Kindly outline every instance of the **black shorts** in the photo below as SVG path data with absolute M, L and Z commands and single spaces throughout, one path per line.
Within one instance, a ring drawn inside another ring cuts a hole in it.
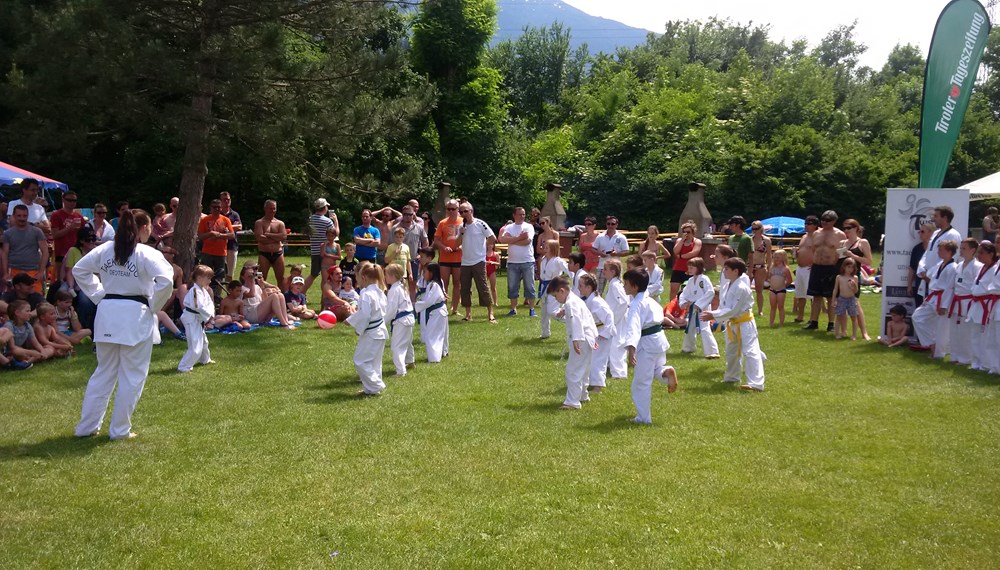
M 672 270 L 671 274 L 669 283 L 673 283 L 682 284 L 689 280 L 690 276 L 684 271 Z
M 443 267 L 456 268 L 461 268 L 462 265 L 461 262 L 441 262 L 440 261 L 439 266 Z
M 311 255 L 311 261 L 310 276 L 314 278 L 318 276 L 322 273 L 322 255 Z
M 283 256 L 283 251 L 280 250 L 276 252 L 267 252 L 259 251 L 258 253 L 260 257 L 267 259 L 269 263 L 273 265 L 275 262 Z
M 837 265 L 827 265 L 813 264 L 811 269 L 809 282 L 807 290 L 807 295 L 813 297 L 823 297 L 827 298 L 832 297 L 837 275 Z

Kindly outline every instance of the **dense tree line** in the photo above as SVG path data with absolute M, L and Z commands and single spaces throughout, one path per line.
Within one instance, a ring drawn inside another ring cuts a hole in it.
M 451 180 L 457 193 L 475 200 L 478 214 L 499 223 L 514 203 L 541 205 L 545 182 L 561 181 L 571 220 L 587 214 L 619 214 L 630 228 L 652 223 L 673 228 L 684 205 L 688 180 L 706 182 L 708 206 L 717 217 L 739 212 L 751 217 L 799 215 L 831 208 L 878 228 L 883 215 L 885 188 L 916 185 L 919 119 L 924 58 L 913 46 L 898 46 L 879 70 L 857 64 L 864 50 L 849 26 L 833 29 L 817 47 L 771 41 L 767 26 L 742 25 L 723 20 L 667 22 L 663 34 L 650 34 L 646 44 L 607 55 L 569 49 L 571 30 L 559 26 L 525 30 L 519 39 L 487 47 L 496 24 L 494 0 L 432 0 L 418 5 L 358 0 L 136 0 L 9 0 L 0 4 L 0 158 L 68 180 L 88 201 L 130 198 L 143 205 L 179 194 L 194 204 L 225 189 L 251 212 L 267 197 L 279 199 L 286 219 L 300 226 L 311 198 L 327 196 L 349 222 L 362 205 L 398 204 L 411 195 L 430 203 L 436 180 Z M 992 73 L 975 93 L 944 185 L 958 185 L 1000 168 L 1000 78 Z M 999 67 L 996 32 L 983 64 Z

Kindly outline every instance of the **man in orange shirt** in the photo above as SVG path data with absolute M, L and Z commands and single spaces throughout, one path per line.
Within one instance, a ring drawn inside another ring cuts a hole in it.
M 434 247 L 439 251 L 439 263 L 445 292 L 447 296 L 449 277 L 452 283 L 451 306 L 451 313 L 456 315 L 460 297 L 460 287 L 459 280 L 461 271 L 462 253 L 461 248 L 457 243 L 463 223 L 459 216 L 458 210 L 459 202 L 453 199 L 446 202 L 446 218 L 440 221 L 435 232 Z
M 210 202 L 210 214 L 201 219 L 198 226 L 198 237 L 202 242 L 201 263 L 211 268 L 214 272 L 212 286 L 217 303 L 221 298 L 221 294 L 224 289 L 222 284 L 227 274 L 227 244 L 230 239 L 235 239 L 234 229 L 229 219 L 221 214 L 222 205 L 221 200 L 215 199 Z

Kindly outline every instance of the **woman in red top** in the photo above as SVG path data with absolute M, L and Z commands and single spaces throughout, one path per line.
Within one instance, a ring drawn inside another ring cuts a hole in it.
M 592 216 L 587 216 L 584 221 L 585 231 L 581 233 L 578 239 L 579 251 L 584 255 L 585 259 L 584 269 L 588 272 L 593 274 L 598 266 L 599 258 L 597 251 L 593 248 L 593 244 L 599 235 L 596 230 L 596 219 Z
M 687 272 L 689 259 L 700 256 L 702 245 L 701 240 L 695 236 L 696 226 L 692 221 L 688 221 L 681 225 L 681 236 L 673 246 L 675 259 L 670 280 L 670 299 L 676 297 L 681 285 L 687 281 L 688 277 Z

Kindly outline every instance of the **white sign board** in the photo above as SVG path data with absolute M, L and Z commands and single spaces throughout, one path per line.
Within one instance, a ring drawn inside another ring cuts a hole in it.
M 910 266 L 910 259 L 914 246 L 920 243 L 919 230 L 921 224 L 931 220 L 934 208 L 938 206 L 950 206 L 954 211 L 953 227 L 963 236 L 968 235 L 969 191 L 962 189 L 889 189 L 887 194 L 885 224 L 885 238 L 883 246 L 883 277 L 882 314 L 880 330 L 884 336 L 886 323 L 889 319 L 888 310 L 898 304 L 906 307 L 909 315 L 915 309 L 913 296 L 907 293 L 907 283 Z

